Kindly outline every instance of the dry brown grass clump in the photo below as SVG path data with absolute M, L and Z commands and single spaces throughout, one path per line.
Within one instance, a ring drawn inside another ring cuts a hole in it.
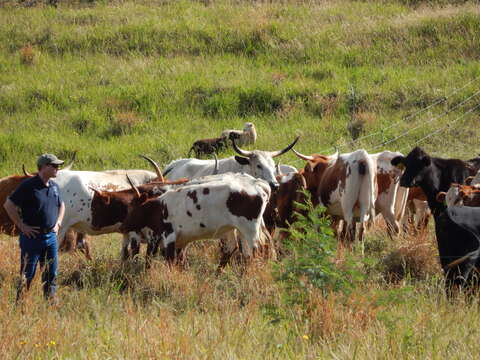
M 31 44 L 28 44 L 24 46 L 19 50 L 20 58 L 20 62 L 25 65 L 33 65 L 37 56 L 36 52 Z
M 398 247 L 385 257 L 382 262 L 383 272 L 385 279 L 390 282 L 398 282 L 402 280 L 408 275 L 414 279 L 420 280 L 424 280 L 429 277 L 440 272 L 440 267 L 438 261 L 438 253 L 432 239 L 429 238 L 427 233 L 423 232 L 416 237 L 409 237 L 398 244 Z

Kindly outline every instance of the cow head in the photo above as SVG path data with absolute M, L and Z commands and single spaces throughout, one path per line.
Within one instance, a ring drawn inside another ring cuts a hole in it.
M 296 144 L 300 137 L 297 137 L 292 143 L 283 149 L 278 151 L 261 151 L 257 150 L 249 151 L 243 150 L 238 147 L 234 139 L 232 139 L 232 144 L 234 149 L 240 156 L 235 156 L 235 160 L 240 164 L 245 166 L 249 166 L 251 175 L 257 178 L 267 181 L 273 190 L 277 189 L 279 185 L 275 175 L 276 172 L 274 160 L 272 159 L 287 152 Z
M 457 184 L 453 183 L 447 192 L 439 192 L 436 197 L 436 199 L 438 202 L 443 204 L 449 207 L 454 206 L 464 206 L 463 202 L 464 198 L 466 195 L 459 184 Z
M 334 155 L 329 156 L 314 154 L 310 156 L 302 154 L 294 149 L 292 150 L 296 156 L 303 160 L 307 161 L 305 166 L 301 173 L 304 177 L 306 181 L 307 187 L 310 191 L 315 191 L 319 184 L 321 180 L 326 169 L 336 161 L 338 157 L 338 150 Z
M 404 172 L 400 179 L 400 185 L 404 187 L 411 187 L 418 186 L 423 180 L 430 169 L 431 161 L 431 157 L 419 147 L 415 147 L 406 157 L 402 156 L 398 156 L 392 159 L 391 162 L 392 165 L 404 171 Z

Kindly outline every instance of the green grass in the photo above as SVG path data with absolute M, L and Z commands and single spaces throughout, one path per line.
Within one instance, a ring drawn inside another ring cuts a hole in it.
M 241 128 L 246 121 L 254 122 L 258 132 L 257 149 L 279 149 L 301 134 L 297 149 L 304 153 L 333 152 L 332 144 L 344 151 L 365 147 L 368 151 L 419 125 L 417 129 L 380 149 L 408 151 L 417 140 L 451 123 L 451 127 L 419 143 L 438 156 L 472 157 L 478 152 L 479 110 L 454 123 L 455 119 L 478 103 L 478 96 L 446 116 L 422 126 L 425 121 L 443 113 L 479 91 L 480 78 L 452 96 L 452 92 L 480 76 L 480 13 L 476 2 L 445 0 L 352 1 L 348 0 L 259 2 L 247 1 L 147 1 L 78 1 L 61 1 L 58 8 L 45 6 L 45 0 L 33 7 L 20 6 L 16 0 L 0 2 L 0 174 L 18 173 L 23 162 L 33 171 L 37 155 L 49 151 L 67 159 L 78 149 L 77 169 L 143 168 L 148 166 L 136 154 L 146 153 L 162 164 L 185 155 L 195 139 L 218 136 L 224 128 Z M 52 312 L 44 305 L 37 285 L 28 300 L 24 315 L 13 308 L 14 286 L 18 263 L 16 240 L 0 238 L 0 353 L 7 358 L 323 358 L 474 358 L 477 346 L 478 301 L 468 303 L 460 296 L 452 302 L 445 300 L 432 237 L 423 239 L 426 252 L 418 251 L 414 239 L 392 242 L 380 230 L 368 234 L 365 252 L 373 261 L 363 264 L 356 249 L 354 255 L 367 279 L 348 296 L 337 292 L 326 297 L 314 291 L 302 306 L 285 306 L 280 285 L 275 281 L 271 264 L 255 265 L 246 275 L 232 267 L 219 277 L 215 277 L 216 247 L 211 243 L 197 245 L 191 252 L 191 268 L 171 271 L 159 262 L 146 274 L 139 263 L 122 268 L 118 261 L 119 236 L 107 236 L 93 241 L 96 260 L 92 263 L 67 255 L 61 257 L 60 297 L 63 307 Z M 352 143 L 347 126 L 352 119 L 363 124 L 362 136 L 376 134 Z M 407 262 L 411 268 L 399 282 L 388 282 Z M 446 100 L 413 118 L 403 119 L 447 96 Z M 290 152 L 282 157 L 284 162 L 303 166 Z

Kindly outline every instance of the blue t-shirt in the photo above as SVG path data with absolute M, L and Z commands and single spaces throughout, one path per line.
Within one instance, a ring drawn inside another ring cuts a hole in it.
M 46 186 L 38 175 L 24 180 L 13 193 L 9 197 L 14 204 L 20 208 L 23 221 L 30 226 L 38 226 L 43 229 L 50 229 L 54 227 L 58 218 L 60 206 L 62 202 L 58 185 L 49 179 L 49 186 Z

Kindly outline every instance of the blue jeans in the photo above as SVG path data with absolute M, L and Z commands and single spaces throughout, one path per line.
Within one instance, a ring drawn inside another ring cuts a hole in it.
M 58 269 L 58 255 L 57 236 L 55 232 L 51 232 L 46 234 L 37 234 L 34 238 L 30 238 L 21 233 L 20 237 L 21 261 L 21 275 L 26 277 L 27 285 L 27 290 L 30 286 L 31 282 L 35 275 L 38 261 L 41 267 L 45 267 L 42 274 L 43 290 L 46 298 L 54 296 L 56 292 L 56 281 Z M 17 295 L 17 299 L 21 295 L 21 284 Z

